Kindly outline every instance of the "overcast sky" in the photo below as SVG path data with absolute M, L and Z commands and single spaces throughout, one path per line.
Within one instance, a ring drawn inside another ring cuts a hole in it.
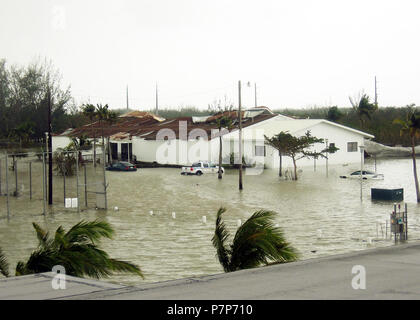
M 238 104 L 238 80 L 251 83 L 251 87 L 243 86 L 243 106 L 254 106 L 254 82 L 257 86 L 258 104 L 274 108 L 299 108 L 335 105 L 350 107 L 349 96 L 354 96 L 361 90 L 374 98 L 374 77 L 377 76 L 379 101 L 380 106 L 402 106 L 412 103 L 420 104 L 420 18 L 420 2 L 416 0 L 354 0 L 350 1 L 328 0 L 301 0 L 291 1 L 269 0 L 136 0 L 117 1 L 91 0 L 2 0 L 0 15 L 0 56 L 10 64 L 27 64 L 38 57 L 50 59 L 63 76 L 63 83 L 71 86 L 71 91 L 78 102 L 107 103 L 113 108 L 126 107 L 125 90 L 129 85 L 130 107 L 141 110 L 153 108 L 155 103 L 155 84 L 159 86 L 159 103 L 161 107 L 195 106 L 202 109 L 217 99 Z

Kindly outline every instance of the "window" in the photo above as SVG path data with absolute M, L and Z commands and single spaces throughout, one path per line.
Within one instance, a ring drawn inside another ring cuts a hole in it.
M 255 156 L 266 156 L 266 151 L 265 146 L 260 146 L 256 145 L 255 148 Z
M 207 163 L 205 163 L 203 164 L 204 168 L 208 168 L 209 167 Z
M 358 143 L 356 142 L 348 142 L 347 145 L 347 152 L 357 152 L 358 150 L 357 151 L 358 147 Z

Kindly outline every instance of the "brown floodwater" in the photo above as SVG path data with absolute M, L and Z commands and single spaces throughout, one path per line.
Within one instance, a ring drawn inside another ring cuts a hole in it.
M 386 175 L 383 181 L 363 181 L 363 199 L 360 201 L 360 180 L 339 179 L 339 176 L 359 169 L 359 165 L 330 166 L 327 178 L 324 164 L 319 160 L 315 173 L 313 168 L 303 168 L 299 181 L 281 180 L 276 170 L 265 170 L 263 174 L 255 176 L 244 175 L 244 191 L 238 192 L 238 171 L 228 170 L 221 181 L 217 179 L 217 175 L 189 176 L 180 176 L 180 169 L 164 168 L 140 169 L 136 172 L 106 172 L 109 184 L 108 201 L 109 210 L 95 210 L 95 193 L 88 192 L 88 208 L 85 207 L 84 186 L 80 187 L 80 211 L 64 208 L 62 177 L 54 176 L 54 207 L 43 217 L 41 162 L 33 162 L 32 167 L 33 200 L 29 200 L 29 159 L 21 159 L 18 164 L 18 185 L 19 197 L 10 197 L 10 219 L 7 219 L 6 196 L 0 196 L 0 243 L 13 269 L 18 261 L 26 259 L 38 244 L 31 223 L 35 221 L 52 232 L 61 224 L 67 229 L 82 219 L 91 220 L 99 218 L 110 223 L 116 231 L 113 240 L 104 240 L 101 245 L 112 257 L 133 262 L 140 266 L 147 279 L 143 280 L 137 276 L 123 274 L 102 280 L 129 285 L 191 277 L 223 272 L 215 256 L 211 241 L 214 230 L 215 215 L 219 207 L 226 207 L 225 221 L 232 234 L 237 230 L 238 218 L 243 222 L 256 210 L 265 209 L 277 211 L 276 223 L 283 229 L 288 241 L 299 250 L 301 260 L 375 247 L 394 245 L 393 240 L 385 239 L 385 223 L 393 208 L 392 202 L 371 201 L 370 191 L 371 187 L 388 188 L 404 188 L 404 198 L 408 205 L 409 241 L 420 239 L 420 207 L 416 202 L 411 159 L 383 159 L 377 161 L 377 171 Z M 96 190 L 95 181 L 101 181 L 102 168 L 91 168 L 87 171 L 88 191 Z M 76 197 L 76 178 L 66 178 L 67 197 Z M 15 179 L 13 171 L 9 171 L 9 190 L 15 190 Z M 5 193 L 5 168 L 2 160 L 2 192 Z M 374 169 L 373 161 L 367 159 L 365 169 Z M 80 183 L 84 183 L 83 170 L 80 176 Z M 203 215 L 208 223 L 203 223 Z

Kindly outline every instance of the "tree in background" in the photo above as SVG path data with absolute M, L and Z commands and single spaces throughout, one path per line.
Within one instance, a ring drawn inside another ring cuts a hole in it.
M 353 98 L 349 97 L 350 102 L 359 119 L 361 128 L 365 128 L 365 118 L 366 118 L 370 120 L 372 115 L 378 108 L 376 104 L 369 101 L 370 99 L 368 95 L 362 93 L 357 96 L 358 97 Z
M 274 225 L 275 212 L 263 210 L 257 211 L 246 221 L 239 227 L 234 237 L 233 241 L 229 246 L 227 243 L 230 235 L 225 224 L 222 219 L 222 214 L 227 210 L 224 208 L 220 208 L 217 213 L 215 231 L 212 242 L 217 252 L 217 257 L 225 272 L 230 272 L 243 269 L 254 268 L 264 264 L 269 264 L 270 262 L 281 263 L 291 262 L 297 260 L 298 256 L 296 251 L 285 239 L 282 230 Z
M 96 118 L 96 109 L 94 105 L 92 104 L 87 104 L 82 106 L 82 112 L 85 116 L 89 118 L 90 122 L 90 124 L 92 124 Z M 96 130 L 94 131 L 93 142 L 93 151 L 94 167 L 96 167 Z
M 343 115 L 341 111 L 339 110 L 337 106 L 333 106 L 328 109 L 327 118 L 327 120 L 334 122 L 336 122 L 341 119 Z
M 400 133 L 401 135 L 408 134 L 410 138 L 411 142 L 412 155 L 413 167 L 414 179 L 416 191 L 417 201 L 419 204 L 420 200 L 420 194 L 418 178 L 417 173 L 415 145 L 416 147 L 416 138 L 420 138 L 420 116 L 413 111 L 410 111 L 407 115 L 406 120 L 396 119 L 392 122 L 401 126 Z
M 12 66 L 7 69 L 5 60 L 0 60 L 0 118 L 2 122 L 2 126 L 0 126 L 0 135 L 4 137 L 9 137 L 13 129 L 24 123 L 32 122 L 33 126 L 30 138 L 35 138 L 42 139 L 48 130 L 48 102 L 47 95 L 49 89 L 51 92 L 51 97 L 54 103 L 52 107 L 53 129 L 55 131 L 63 130 L 69 127 L 68 116 L 65 109 L 71 104 L 72 100 L 69 87 L 66 89 L 61 89 L 61 76 L 58 71 L 54 68 L 51 62 L 45 61 L 36 61 L 25 67 Z
M 297 167 L 296 162 L 305 157 L 307 158 L 320 157 L 318 156 L 325 157 L 324 153 L 334 153 L 339 149 L 332 145 L 319 152 L 306 151 L 314 144 L 317 143 L 323 143 L 324 139 L 315 137 L 310 134 L 310 131 L 307 131 L 304 136 L 296 137 L 287 132 L 281 132 L 271 138 L 265 136 L 265 142 L 270 146 L 279 151 L 280 159 L 282 155 L 287 156 L 292 158 L 293 163 L 294 167 L 294 173 L 293 180 L 297 180 Z M 281 171 L 281 163 L 280 165 L 280 173 Z M 281 176 L 281 172 L 279 175 Z

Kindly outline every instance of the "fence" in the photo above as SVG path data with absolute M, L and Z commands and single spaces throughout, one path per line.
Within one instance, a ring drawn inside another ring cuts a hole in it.
M 84 208 L 94 207 L 107 209 L 106 191 L 107 187 L 104 162 L 99 161 L 102 165 L 95 166 L 93 162 L 93 155 L 76 151 L 66 151 L 59 153 L 55 153 L 50 176 L 49 171 L 48 154 L 46 152 L 36 153 L 0 154 L 0 217 L 5 217 L 9 219 L 12 215 L 30 213 L 46 214 L 55 210 L 75 210 L 79 212 Z M 60 161 L 58 155 L 62 157 L 65 161 Z

